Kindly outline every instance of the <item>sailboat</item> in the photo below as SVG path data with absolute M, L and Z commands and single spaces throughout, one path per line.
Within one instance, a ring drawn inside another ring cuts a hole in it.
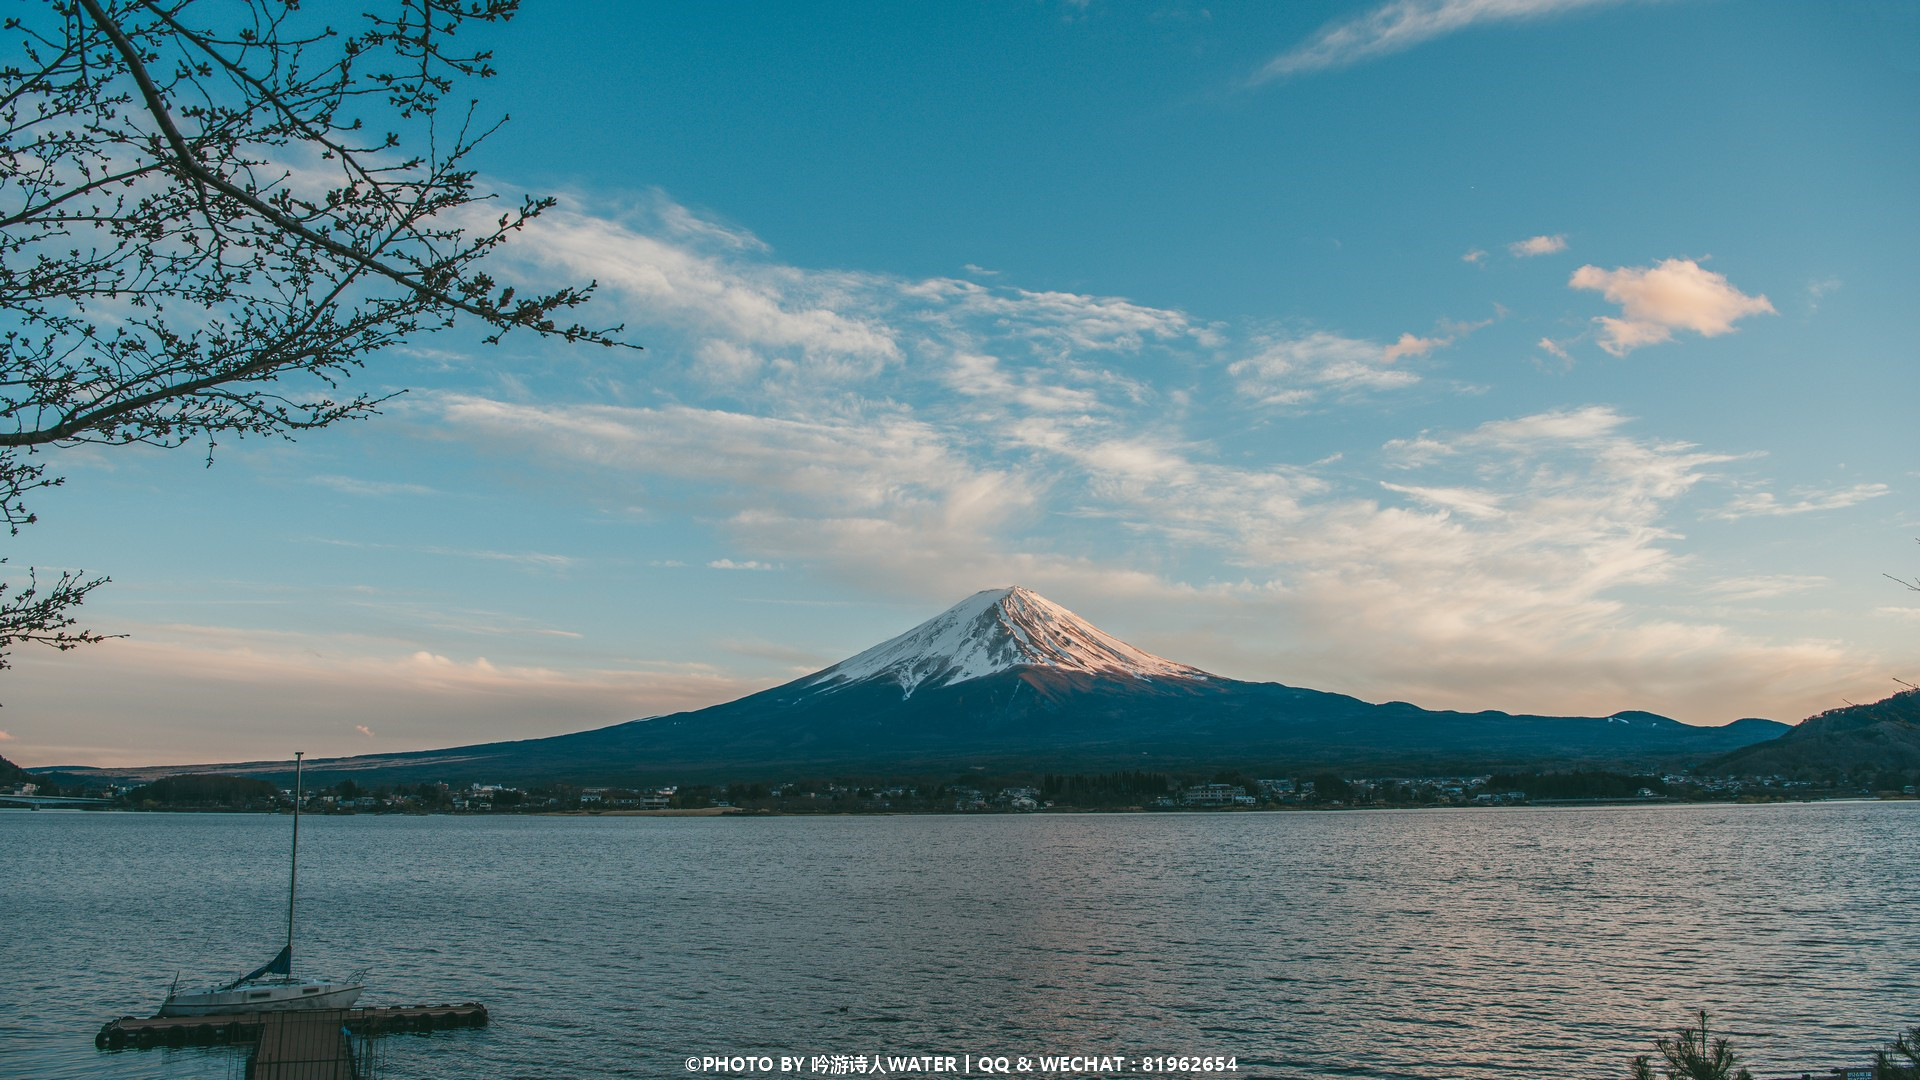
M 179 991 L 178 980 L 159 1009 L 158 1016 L 199 1016 L 304 1009 L 337 1009 L 350 1007 L 364 990 L 357 976 L 341 982 L 315 978 L 298 978 L 291 974 L 297 885 L 298 823 L 303 796 L 302 775 L 303 753 L 297 752 L 286 944 L 275 957 L 266 964 L 229 982 L 201 990 Z

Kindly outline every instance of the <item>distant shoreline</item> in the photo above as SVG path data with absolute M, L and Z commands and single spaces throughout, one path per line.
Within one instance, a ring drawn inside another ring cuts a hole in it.
M 1050 806 L 1027 810 L 1000 808 L 968 809 L 829 809 L 799 810 L 726 806 L 649 809 L 443 810 L 307 810 L 307 817 L 456 817 L 461 818 L 550 817 L 759 818 L 923 816 L 944 817 L 1114 815 L 1232 815 L 1256 814 L 1548 809 L 1597 809 L 1660 806 L 1750 806 L 1920 802 L 1920 796 L 1901 795 L 1876 797 L 1852 795 L 1799 798 L 1690 799 L 1646 798 L 1545 799 L 1499 804 L 1295 804 L 1248 807 Z M 289 809 L 232 808 L 184 805 L 180 806 L 47 806 L 45 811 L 73 813 L 250 814 L 276 816 L 290 813 Z M 38 812 L 26 806 L 0 804 L 0 813 Z
M 525 816 L 562 816 L 567 817 L 590 816 L 704 817 L 734 815 L 754 815 L 754 811 L 736 807 L 701 807 L 695 808 L 591 810 L 532 812 Z

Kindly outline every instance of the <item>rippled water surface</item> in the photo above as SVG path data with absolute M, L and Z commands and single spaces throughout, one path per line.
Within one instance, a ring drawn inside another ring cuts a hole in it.
M 1233 1054 L 1243 1077 L 1611 1078 L 1695 1007 L 1712 1009 L 1762 1077 L 1855 1063 L 1920 1015 L 1920 802 L 1813 805 L 1066 816 L 758 818 L 309 817 L 302 821 L 300 969 L 337 975 L 370 967 L 366 1005 L 484 1001 L 495 1020 L 487 1029 L 382 1039 L 382 1078 L 683 1077 L 686 1055 L 716 1053 Z M 43 1080 L 233 1076 L 235 1050 L 95 1051 L 91 1036 L 107 1018 L 151 1012 L 177 969 L 191 981 L 244 970 L 273 956 L 283 932 L 286 817 L 0 811 L 0 1076 Z

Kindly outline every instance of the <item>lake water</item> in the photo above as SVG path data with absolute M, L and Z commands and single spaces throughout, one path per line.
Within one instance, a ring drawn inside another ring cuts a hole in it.
M 381 1077 L 394 1079 L 684 1077 L 689 1054 L 1231 1055 L 1242 1077 L 1618 1080 L 1630 1059 L 1701 1006 L 1713 1011 L 1760 1077 L 1859 1063 L 1901 1028 L 1920 1022 L 1920 802 L 1314 813 L 777 818 L 306 817 L 302 822 L 299 970 L 337 975 L 369 967 L 367 1005 L 483 1001 L 493 1012 L 490 1028 L 381 1039 Z M 177 969 L 191 982 L 243 971 L 272 957 L 283 933 L 287 817 L 0 811 L 0 1076 L 28 1080 L 223 1078 L 236 1074 L 234 1049 L 95 1051 L 91 1036 L 107 1018 L 153 1011 Z

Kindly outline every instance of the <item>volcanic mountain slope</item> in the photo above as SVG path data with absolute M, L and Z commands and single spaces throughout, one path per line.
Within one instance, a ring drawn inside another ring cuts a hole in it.
M 1920 689 L 1909 689 L 1873 703 L 1834 709 L 1810 718 L 1777 739 L 1741 748 L 1706 763 L 1708 772 L 1726 775 L 1779 775 L 1814 778 L 1859 772 L 1920 772 Z
M 1565 718 L 1429 711 L 1401 702 L 1378 704 L 1315 690 L 1228 679 L 1136 649 L 1032 591 L 1015 587 L 981 592 L 911 630 L 830 667 L 778 687 L 708 708 L 555 737 L 417 753 L 308 762 L 308 769 L 369 775 L 376 783 L 418 779 L 634 783 L 863 774 L 930 774 L 977 766 L 1073 772 L 1125 768 L 1344 766 L 1428 770 L 1571 762 L 1690 762 L 1779 735 L 1785 725 L 1747 720 L 1722 728 L 1697 728 L 1648 713 L 1623 712 L 1607 717 Z M 220 770 L 266 772 L 258 765 Z

